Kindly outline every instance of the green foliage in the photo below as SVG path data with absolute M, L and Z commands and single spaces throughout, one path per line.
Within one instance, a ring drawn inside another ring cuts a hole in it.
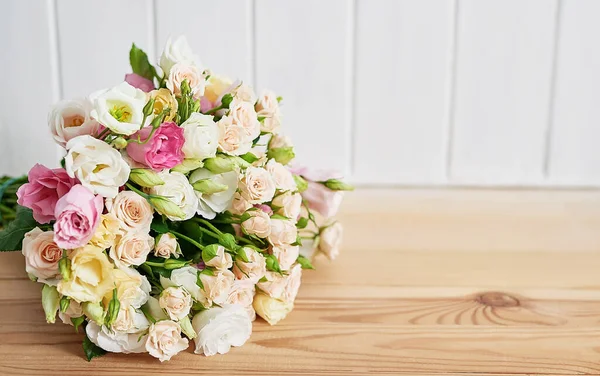
M 18 206 L 16 211 L 15 220 L 9 223 L 7 227 L 2 231 L 0 231 L 0 251 L 19 251 L 22 247 L 22 242 L 25 234 L 35 228 L 37 224 L 33 217 L 32 210 L 24 207 Z
M 305 257 L 301 255 L 297 257 L 297 262 L 301 265 L 302 269 L 315 269 L 310 260 Z
M 138 48 L 135 44 L 132 44 L 129 55 L 130 59 L 130 64 L 134 73 L 139 75 L 152 81 L 154 77 L 157 76 L 156 70 L 149 62 L 147 54 L 142 50 Z
M 96 357 L 100 357 L 106 354 L 107 352 L 103 349 L 94 344 L 86 335 L 83 342 L 83 348 L 86 358 L 88 362 L 92 360 L 92 359 Z

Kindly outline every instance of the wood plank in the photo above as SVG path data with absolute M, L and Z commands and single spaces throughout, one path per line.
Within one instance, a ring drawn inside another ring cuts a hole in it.
M 283 96 L 282 108 L 283 130 L 292 137 L 295 145 L 298 163 L 348 171 L 350 127 L 348 115 L 349 105 L 346 101 L 350 88 L 347 78 L 350 64 L 347 54 L 352 34 L 347 32 L 347 23 L 351 13 L 351 2 L 342 0 L 321 1 L 317 0 L 292 0 L 283 2 L 276 0 L 256 0 L 256 87 L 260 90 L 268 88 Z
M 454 10 L 450 1 L 442 0 L 414 1 L 410 0 L 363 1 L 357 3 L 356 37 L 355 142 L 353 179 L 357 182 L 369 184 L 428 184 L 446 182 L 447 110 L 451 71 L 450 66 Z
M 592 0 L 584 1 L 566 1 L 562 3 L 558 48 L 556 82 L 556 94 L 554 104 L 552 137 L 551 141 L 549 173 L 551 184 L 576 185 L 600 185 L 600 158 L 596 141 L 600 136 L 600 73 L 597 68 L 600 64 L 600 47 L 594 38 L 600 31 L 600 27 L 595 16 L 600 13 L 600 3 Z
M 536 184 L 543 180 L 544 157 L 550 98 L 550 90 L 557 1 L 542 0 L 498 0 L 488 1 L 467 0 L 459 2 L 456 72 L 456 78 L 451 177 L 453 183 L 485 185 L 519 185 Z

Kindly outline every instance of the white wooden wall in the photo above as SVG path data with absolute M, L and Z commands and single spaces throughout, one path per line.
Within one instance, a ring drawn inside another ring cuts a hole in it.
M 272 88 L 284 97 L 285 125 L 296 144 L 300 162 L 344 170 L 353 182 L 362 185 L 600 186 L 600 0 L 121 0 L 0 0 L 0 68 L 3 73 L 0 106 L 0 173 L 21 174 L 37 161 L 56 166 L 58 156 L 45 125 L 48 106 L 57 99 L 82 95 L 119 83 L 128 71 L 128 51 L 132 41 L 157 57 L 168 35 L 185 33 L 204 63 L 215 71 L 245 79 L 257 88 Z

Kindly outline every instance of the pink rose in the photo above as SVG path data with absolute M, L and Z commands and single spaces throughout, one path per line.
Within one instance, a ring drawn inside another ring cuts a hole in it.
M 125 82 L 129 83 L 132 86 L 141 90 L 145 92 L 149 92 L 155 89 L 154 84 L 151 80 L 134 73 L 130 73 L 125 75 Z
M 153 135 L 151 140 L 144 144 L 139 144 L 135 142 L 131 142 L 127 147 L 127 152 L 132 159 L 149 167 L 156 171 L 161 171 L 164 169 L 169 169 L 183 162 L 184 155 L 182 149 L 185 141 L 184 136 L 184 130 L 173 122 L 167 122 L 162 124 Z M 142 141 L 146 141 L 153 128 L 149 126 L 144 128 L 132 135 L 133 140 L 139 137 Z
M 79 183 L 76 178 L 70 178 L 65 170 L 61 168 L 57 169 L 50 169 L 40 164 L 36 164 L 28 173 L 28 180 L 29 182 L 20 187 L 17 192 L 18 200 L 18 204 L 33 210 L 33 216 L 36 221 L 41 224 L 48 223 L 55 219 L 54 213 L 56 204 L 59 199 L 69 192 L 72 186 Z
M 255 204 L 254 207 L 259 209 L 270 216 L 271 215 L 273 214 L 273 210 L 269 205 L 263 204 Z
M 310 170 L 306 168 L 296 168 L 291 170 L 294 174 L 302 176 L 308 183 L 308 188 L 302 194 L 303 199 L 307 202 L 309 208 L 316 211 L 326 218 L 332 217 L 336 215 L 343 199 L 344 191 L 335 191 L 331 190 L 321 183 L 331 179 L 342 179 L 341 173 L 331 170 Z
M 67 249 L 72 249 L 80 247 L 88 243 L 92 238 L 99 223 L 103 208 L 103 200 L 101 196 L 96 196 L 87 188 L 79 184 L 72 187 L 70 191 L 56 202 L 55 212 L 56 222 L 54 225 L 54 241 L 60 248 Z

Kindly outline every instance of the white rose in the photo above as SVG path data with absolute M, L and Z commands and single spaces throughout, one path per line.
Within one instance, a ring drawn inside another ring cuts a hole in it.
M 261 238 L 265 238 L 269 236 L 271 229 L 270 219 L 269 215 L 261 210 L 253 210 L 248 212 L 250 218 L 241 223 L 242 228 L 246 234 L 255 235 Z
M 139 232 L 148 233 L 153 219 L 153 209 L 145 198 L 132 191 L 121 191 L 113 198 L 106 198 L 105 203 L 108 212 L 114 214 L 119 221 L 121 229 L 125 232 Z
M 273 206 L 280 208 L 275 212 L 284 216 L 294 221 L 300 216 L 302 208 L 302 196 L 298 193 L 285 192 L 285 193 L 275 196 L 272 202 Z
M 141 129 L 143 118 L 143 108 L 147 101 L 146 93 L 132 86 L 126 82 L 124 82 L 115 87 L 94 93 L 90 98 L 93 102 L 94 108 L 91 112 L 91 117 L 115 133 L 125 135 L 130 135 Z M 153 117 L 151 116 L 146 119 L 146 125 L 149 124 Z
M 181 85 L 185 80 L 189 84 L 193 97 L 197 99 L 203 95 L 205 90 L 205 76 L 200 72 L 196 66 L 185 63 L 177 63 L 171 67 L 166 84 L 167 88 L 176 96 L 181 95 Z
M 216 268 L 218 270 L 222 270 L 232 268 L 233 262 L 231 255 L 227 253 L 224 247 L 219 245 L 217 247 L 217 251 L 215 257 L 205 262 L 206 267 L 207 266 Z
M 274 298 L 262 293 L 257 293 L 253 302 L 253 307 L 258 315 L 268 322 L 270 325 L 274 325 L 286 317 L 292 310 L 294 306 L 294 302 L 289 302 Z
M 65 312 L 59 310 L 58 314 L 63 323 L 69 325 L 74 326 L 70 318 L 77 318 L 83 315 L 83 311 L 80 303 L 74 300 L 71 300 L 67 309 Z
M 198 199 L 198 204 L 197 213 L 207 219 L 213 219 L 217 213 L 221 213 L 231 206 L 235 192 L 236 192 L 238 183 L 238 172 L 232 171 L 220 174 L 215 174 L 206 169 L 198 169 L 191 174 L 189 180 L 192 185 L 199 180 L 210 179 L 215 183 L 227 186 L 225 191 L 209 194 L 207 194 L 197 191 L 195 193 Z
M 343 227 L 341 223 L 335 221 L 335 223 L 323 229 L 320 234 L 318 244 L 318 250 L 324 254 L 325 254 L 328 259 L 332 260 L 336 258 L 339 254 L 343 236 Z
M 58 247 L 54 241 L 54 231 L 48 231 L 44 232 L 37 227 L 26 233 L 22 242 L 22 253 L 25 257 L 26 272 L 38 278 L 38 282 L 44 283 L 55 286 L 60 278 L 60 273 L 58 264 L 62 256 L 63 251 Z
M 254 321 L 256 314 L 252 306 L 253 300 L 255 293 L 255 285 L 252 281 L 248 280 L 235 280 L 231 291 L 227 299 L 226 304 L 238 304 L 245 308 L 248 315 L 251 321 Z
M 173 285 L 182 287 L 191 294 L 195 301 L 200 301 L 204 300 L 204 294 L 200 287 L 198 286 L 197 281 L 197 276 L 199 271 L 195 267 L 189 266 L 184 267 L 173 270 L 171 274 L 170 281 Z M 164 278 L 161 278 L 161 283 L 164 288 L 169 287 Z
M 154 240 L 148 233 L 131 232 L 117 236 L 115 245 L 110 250 L 109 255 L 117 267 L 122 268 L 126 268 L 133 265 L 139 266 L 146 261 L 148 255 L 154 246 Z
M 293 302 L 297 295 L 301 282 L 302 270 L 300 264 L 295 264 L 289 271 L 287 275 L 282 275 L 275 272 L 267 272 L 265 276 L 266 281 L 260 282 L 256 285 L 260 290 L 269 296 L 287 302 Z
M 247 136 L 252 140 L 253 140 L 260 135 L 260 122 L 258 121 L 257 114 L 252 103 L 235 99 L 230 103 L 228 115 L 232 118 L 234 124 L 242 126 L 246 132 Z
M 195 353 L 210 356 L 217 354 L 224 354 L 228 352 L 232 346 L 242 346 L 250 337 L 252 330 L 252 324 L 243 306 L 235 304 L 229 304 L 222 307 L 217 307 L 205 310 L 195 315 L 192 321 L 192 326 L 197 333 Z
M 210 308 L 213 303 L 220 305 L 225 302 L 232 288 L 235 277 L 233 273 L 229 270 L 219 270 L 214 272 L 214 275 L 205 274 L 201 274 L 200 277 L 204 290 L 203 288 L 204 299 L 199 300 L 205 307 Z
M 199 64 L 199 60 L 190 47 L 185 36 L 181 35 L 173 40 L 169 37 L 160 58 L 160 66 L 166 75 L 170 74 L 171 67 L 177 63 Z
M 161 362 L 166 361 L 171 359 L 171 357 L 186 349 L 189 345 L 188 340 L 181 335 L 181 328 L 179 324 L 173 321 L 167 320 L 159 321 L 150 326 L 147 339 L 145 343 L 145 348 L 153 357 L 158 358 Z
M 100 327 L 95 322 L 89 321 L 86 327 L 86 333 L 91 342 L 92 342 L 99 347 L 109 352 L 120 353 L 141 353 L 146 352 L 145 347 L 145 337 L 143 334 L 140 339 L 141 333 L 126 333 L 115 331 L 104 326 Z
M 168 218 L 173 221 L 178 221 L 187 220 L 193 217 L 196 213 L 198 206 L 198 200 L 194 190 L 187 179 L 186 176 L 178 172 L 170 172 L 164 171 L 158 174 L 165 183 L 154 187 L 149 190 L 151 194 L 165 197 L 183 211 L 185 217 L 181 218 L 167 214 Z
M 255 112 L 254 108 L 254 104 L 257 100 L 256 95 L 253 90 L 250 86 L 243 83 L 242 83 L 234 89 L 233 94 L 234 99 L 240 100 L 241 101 L 250 102 L 250 103 L 253 107 L 253 111 Z
M 251 205 L 246 199 L 241 196 L 239 192 L 236 192 L 233 197 L 232 202 L 228 210 L 233 214 L 240 215 L 241 215 L 248 209 L 252 207 L 252 203 Z
M 269 142 L 269 148 L 278 148 L 293 147 L 292 141 L 291 140 L 288 136 L 278 135 L 272 135 L 272 136 Z
M 272 254 L 277 258 L 279 265 L 282 270 L 288 270 L 296 261 L 299 255 L 300 250 L 300 246 L 284 245 L 278 246 L 272 246 Z
M 243 248 L 249 262 L 245 262 L 240 259 L 236 259 L 233 268 L 236 278 L 240 280 L 249 280 L 255 283 L 265 275 L 266 271 L 266 261 L 263 255 L 257 251 L 251 248 Z
M 249 137 L 244 127 L 233 122 L 233 118 L 229 116 L 223 116 L 217 123 L 219 130 L 219 149 L 224 153 L 231 155 L 237 156 L 245 154 L 251 149 L 253 139 Z
M 176 287 L 169 287 L 164 289 L 160 295 L 159 302 L 160 307 L 165 310 L 170 319 L 178 321 L 182 319 L 188 315 L 190 311 L 192 303 L 192 298 L 189 292 L 182 288 Z
M 68 141 L 73 138 L 82 135 L 93 135 L 97 133 L 100 127 L 99 123 L 90 117 L 90 113 L 92 109 L 92 104 L 90 100 L 86 98 L 78 98 L 80 99 L 64 100 L 59 102 L 52 107 L 48 116 L 48 123 L 54 139 L 60 146 L 65 147 Z
M 217 126 L 212 116 L 194 112 L 190 116 L 181 126 L 184 130 L 184 134 L 185 142 L 182 149 L 186 158 L 202 160 L 215 156 L 218 145 L 219 131 Z
M 180 247 L 177 241 L 175 236 L 170 233 L 160 234 L 154 248 L 154 255 L 158 257 L 168 258 L 172 255 L 177 259 L 182 253 Z
M 261 131 L 263 132 L 275 134 L 279 133 L 281 126 L 281 116 L 278 111 L 266 116 L 264 114 L 258 113 L 258 116 L 263 116 L 264 118 L 261 123 Z
M 277 99 L 277 95 L 273 92 L 269 90 L 264 90 L 261 94 L 256 103 L 256 111 L 261 112 L 266 116 L 277 112 L 279 108 L 279 104 Z
M 150 323 L 142 312 L 137 310 L 133 306 L 129 305 L 127 306 L 121 306 L 118 314 L 115 320 L 112 325 L 112 329 L 118 332 L 125 333 L 139 333 L 145 330 L 149 327 Z
M 68 174 L 72 178 L 78 178 L 82 185 L 101 196 L 110 198 L 115 197 L 118 193 L 119 187 L 123 186 L 128 180 L 130 172 L 130 168 L 119 152 L 104 142 L 88 135 L 84 135 L 73 138 L 66 145 L 68 152 L 65 158 L 65 168 Z
M 271 201 L 275 193 L 276 188 L 275 183 L 270 173 L 265 169 L 258 167 L 248 167 L 245 172 L 239 184 L 242 197 L 252 204 L 259 204 L 265 202 Z
M 269 172 L 273 178 L 275 185 L 278 190 L 285 191 L 295 191 L 297 188 L 295 181 L 291 172 L 284 166 L 280 163 L 273 159 L 272 159 L 267 162 L 266 168 Z
M 294 223 L 290 220 L 276 219 L 271 218 L 271 232 L 268 238 L 269 242 L 274 245 L 286 245 L 291 244 L 296 242 L 297 234 L 297 229 Z

